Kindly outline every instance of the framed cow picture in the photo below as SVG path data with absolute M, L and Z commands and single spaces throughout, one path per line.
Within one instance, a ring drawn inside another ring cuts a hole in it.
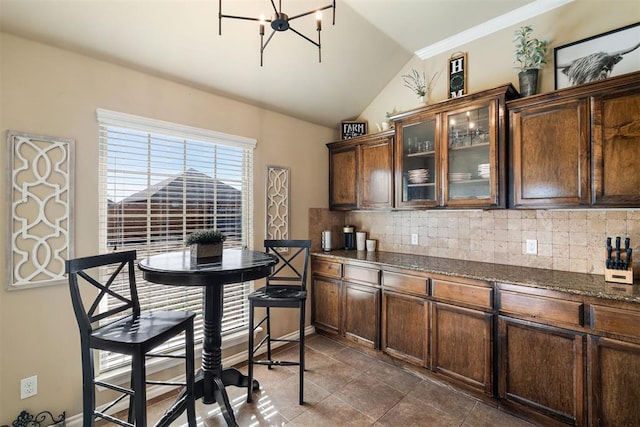
M 555 90 L 595 81 L 640 70 L 640 22 L 634 24 L 567 44 L 554 48 Z

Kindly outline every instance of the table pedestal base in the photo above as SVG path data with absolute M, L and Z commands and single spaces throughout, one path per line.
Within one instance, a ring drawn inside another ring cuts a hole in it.
M 195 378 L 195 399 L 202 398 L 202 403 L 207 404 L 218 403 L 221 411 L 229 427 L 239 427 L 235 417 L 225 387 L 230 385 L 238 387 L 248 387 L 248 377 L 234 368 L 228 368 L 223 370 L 221 376 L 216 376 L 212 373 L 199 370 Z M 252 388 L 253 392 L 259 390 L 259 382 L 254 378 Z

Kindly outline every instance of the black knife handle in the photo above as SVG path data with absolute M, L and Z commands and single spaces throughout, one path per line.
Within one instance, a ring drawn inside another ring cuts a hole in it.
M 630 246 L 630 239 L 631 238 L 627 237 L 625 239 L 624 245 L 625 243 L 625 249 L 628 249 Z
M 619 236 L 617 237 L 616 238 L 616 250 L 620 249 L 621 237 Z

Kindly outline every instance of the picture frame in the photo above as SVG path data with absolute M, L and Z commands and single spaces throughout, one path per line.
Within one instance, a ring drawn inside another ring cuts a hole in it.
M 341 139 L 348 139 L 359 136 L 366 135 L 367 133 L 367 121 L 342 121 L 341 126 Z
M 640 22 L 633 24 L 570 43 L 554 48 L 555 90 L 599 80 L 640 70 Z
M 455 52 L 448 60 L 448 98 L 455 98 L 463 96 L 467 94 L 467 69 L 468 61 L 466 52 Z

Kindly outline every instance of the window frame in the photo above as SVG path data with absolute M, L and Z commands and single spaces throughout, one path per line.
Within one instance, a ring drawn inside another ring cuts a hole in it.
M 148 133 L 150 142 L 159 137 L 178 138 L 184 142 L 186 148 L 190 144 L 212 144 L 224 148 L 238 148 L 242 150 L 236 159 L 242 164 L 241 217 L 240 238 L 236 245 L 253 249 L 253 213 L 254 183 L 253 164 L 255 147 L 258 142 L 254 139 L 155 119 L 98 108 L 96 114 L 99 126 L 99 243 L 100 253 L 109 252 L 113 249 L 108 247 L 107 232 L 109 218 L 108 205 L 108 153 L 106 149 L 109 145 L 106 129 L 113 128 L 137 132 Z M 236 309 L 241 309 L 244 313 L 240 326 L 229 331 L 223 337 L 223 342 L 230 341 L 236 343 L 240 336 L 247 336 L 248 312 L 242 307 L 246 304 L 242 301 Z M 123 368 L 111 359 L 104 363 L 101 355 L 98 368 L 102 374 L 117 375 Z M 253 287 L 251 281 L 241 285 L 244 289 L 229 288 L 231 292 L 250 292 Z M 152 233 L 148 227 L 146 231 L 147 242 L 141 245 L 150 248 Z M 153 174 L 151 157 L 148 157 L 148 170 L 146 176 L 150 178 Z M 138 288 L 145 283 L 140 272 L 136 268 Z M 175 288 L 175 293 L 189 292 L 189 287 L 170 287 L 166 289 Z M 151 254 L 139 249 L 138 258 L 143 258 Z M 182 172 L 186 178 L 187 166 L 185 161 Z M 201 339 L 196 341 L 198 351 L 199 351 Z M 201 316 L 197 316 L 195 322 L 202 321 Z M 188 217 L 183 213 L 183 221 Z M 147 205 L 152 203 L 148 198 Z M 151 147 L 152 142 L 146 144 Z M 212 156 L 211 161 L 216 162 Z M 211 148 L 215 152 L 217 148 Z

